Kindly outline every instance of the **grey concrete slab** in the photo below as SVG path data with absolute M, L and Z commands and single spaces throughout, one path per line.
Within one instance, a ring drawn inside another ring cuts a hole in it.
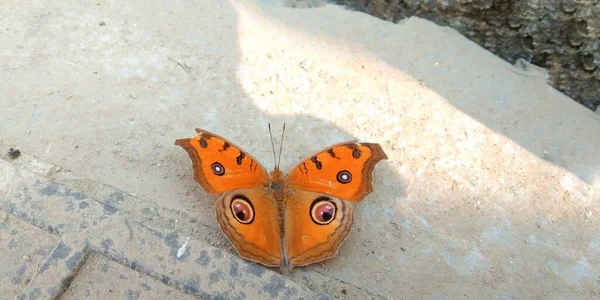
M 180 299 L 184 300 L 193 299 L 197 299 L 197 297 L 187 294 L 163 284 L 148 276 L 135 271 L 128 267 L 108 259 L 100 254 L 90 254 L 69 287 L 59 298 L 63 300 L 96 299 L 154 299 L 158 300 L 169 299 Z
M 287 299 L 328 298 L 328 296 L 308 289 L 273 271 L 243 260 L 236 256 L 213 247 L 195 238 L 187 237 L 173 230 L 150 228 L 127 213 L 107 203 L 100 202 L 64 185 L 51 180 L 5 160 L 0 160 L 1 188 L 0 208 L 6 220 L 2 221 L 3 236 L 2 241 L 6 241 L 12 262 L 3 265 L 12 279 L 2 282 L 2 290 L 19 291 L 18 299 L 53 299 L 61 294 L 77 278 L 80 268 L 92 252 L 106 259 L 125 266 L 135 272 L 152 277 L 161 290 L 175 289 L 179 292 L 202 298 L 213 299 L 278 298 Z M 27 268 L 21 254 L 12 250 L 17 249 L 20 241 L 25 241 L 29 238 L 34 240 L 45 239 L 50 242 L 40 243 L 40 250 L 24 252 L 34 260 L 42 261 L 38 268 Z M 35 237 L 26 231 L 12 228 L 25 222 L 35 225 Z M 95 289 L 111 289 L 101 281 L 96 281 Z M 13 232 L 15 243 L 7 238 Z M 14 219 L 16 224 L 7 225 Z M 25 282 L 25 276 L 32 278 Z M 34 253 L 46 255 L 38 257 Z
M 27 286 L 51 253 L 53 249 L 60 241 L 60 237 L 49 233 L 44 230 L 29 224 L 12 215 L 2 211 L 0 214 L 0 264 L 1 268 L 0 285 L 0 299 L 6 299 L 13 298 L 18 295 L 23 288 Z M 23 197 L 28 197 L 26 193 Z
M 87 245 L 81 240 L 67 242 L 66 240 L 61 240 L 52 251 L 37 271 L 35 275 L 29 283 L 23 287 L 16 299 L 22 300 L 29 299 L 54 299 L 62 293 L 64 289 L 68 287 L 73 279 L 77 274 L 79 268 L 89 252 Z

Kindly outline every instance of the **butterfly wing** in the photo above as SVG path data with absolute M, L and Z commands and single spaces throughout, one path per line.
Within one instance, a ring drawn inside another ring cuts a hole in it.
M 174 143 L 184 148 L 187 152 L 193 164 L 194 179 L 202 186 L 207 193 L 212 194 L 216 194 L 235 189 L 246 188 L 262 188 L 269 180 L 269 176 L 266 170 L 257 160 L 242 149 L 226 139 L 215 134 L 201 129 L 196 129 L 198 136 L 190 138 L 178 139 Z
M 284 200 L 285 205 L 284 230 L 285 234 L 283 243 L 285 254 L 284 264 L 290 270 L 296 266 L 304 266 L 330 258 L 335 256 L 342 243 L 350 232 L 354 217 L 353 207 L 352 203 L 321 193 L 294 190 L 289 192 Z
M 313 154 L 292 168 L 285 179 L 288 188 L 297 190 L 317 192 L 327 194 L 342 199 L 355 202 L 359 202 L 372 191 L 372 172 L 376 163 L 381 160 L 388 158 L 378 143 L 365 143 L 347 142 L 335 145 Z
M 279 212 L 276 201 L 264 189 L 239 189 L 223 193 L 216 199 L 216 210 L 217 220 L 221 228 L 241 256 L 249 260 L 271 267 L 280 266 L 282 262 L 281 239 L 281 230 Z

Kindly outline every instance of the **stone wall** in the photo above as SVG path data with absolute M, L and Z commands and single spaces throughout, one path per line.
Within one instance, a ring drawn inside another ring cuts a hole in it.
M 418 16 L 443 25 L 451 26 L 465 36 L 504 59 L 513 64 L 520 57 L 549 71 L 548 83 L 593 111 L 600 105 L 600 0 L 373 0 L 332 0 L 332 1 L 386 20 L 396 22 L 411 16 Z

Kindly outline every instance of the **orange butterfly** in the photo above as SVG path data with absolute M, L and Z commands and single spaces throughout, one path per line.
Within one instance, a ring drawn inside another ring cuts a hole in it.
M 359 202 L 372 191 L 372 172 L 376 163 L 387 157 L 379 144 L 348 142 L 337 144 L 309 156 L 298 164 L 286 175 L 280 170 L 278 162 L 270 175 L 254 157 L 224 138 L 202 129 L 196 129 L 198 136 L 192 138 L 178 139 L 174 142 L 186 150 L 193 163 L 194 179 L 210 194 L 220 194 L 216 201 L 216 215 L 219 225 L 242 257 L 269 267 L 283 267 L 291 271 L 293 267 L 304 266 L 333 257 L 351 229 L 354 217 L 352 202 Z

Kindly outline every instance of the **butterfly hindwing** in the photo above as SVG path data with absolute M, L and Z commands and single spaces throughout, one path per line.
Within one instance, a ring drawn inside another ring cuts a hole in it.
M 284 230 L 284 247 L 285 259 L 284 264 L 290 269 L 296 266 L 304 266 L 333 257 L 351 230 L 354 218 L 353 206 L 351 202 L 341 200 L 326 194 L 294 190 L 288 192 L 284 201 L 285 205 Z
M 239 189 L 223 193 L 218 197 L 215 203 L 216 215 L 218 223 L 223 231 L 232 243 L 240 255 L 245 258 L 271 267 L 280 266 L 282 261 L 280 219 L 277 204 L 272 197 L 262 189 Z

